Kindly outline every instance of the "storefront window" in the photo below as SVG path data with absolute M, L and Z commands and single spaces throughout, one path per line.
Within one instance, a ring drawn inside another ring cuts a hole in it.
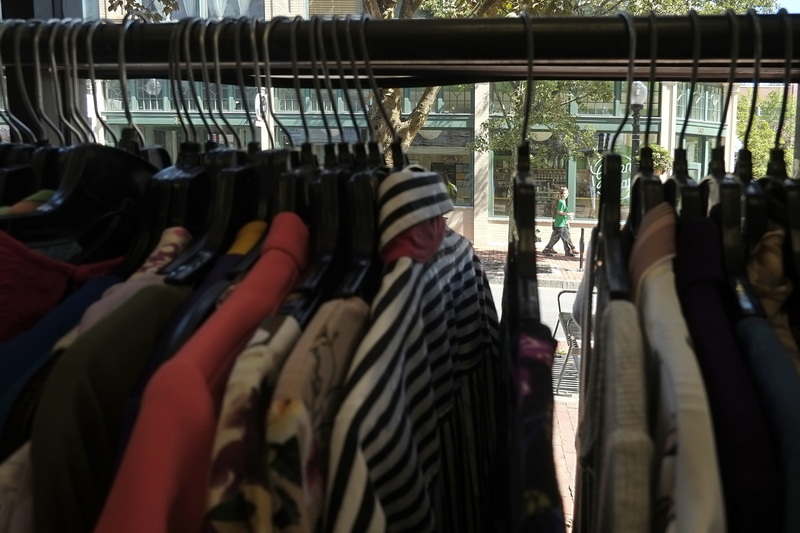
M 408 157 L 412 164 L 417 164 L 440 174 L 456 187 L 456 197 L 454 202 L 455 206 L 473 206 L 474 176 L 472 154 L 467 145 L 472 139 L 472 131 L 465 129 L 423 129 L 417 136 L 408 151 Z
M 515 171 L 513 167 L 512 154 L 510 151 L 496 151 L 493 156 L 493 164 L 492 171 L 493 175 L 492 186 L 493 200 L 490 205 L 490 215 L 495 216 L 509 216 L 512 197 L 512 181 Z

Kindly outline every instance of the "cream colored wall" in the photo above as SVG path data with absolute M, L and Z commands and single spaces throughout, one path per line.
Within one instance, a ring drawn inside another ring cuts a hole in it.
M 489 183 L 491 158 L 489 152 L 477 152 L 473 153 L 474 187 L 473 232 L 474 237 L 473 242 L 476 248 L 489 249 L 488 243 L 491 239 L 491 227 L 489 219 L 489 209 L 490 187 Z M 474 128 L 474 133 L 477 137 L 482 130 L 482 126 L 489 118 L 489 105 L 490 87 L 488 83 L 481 83 L 475 85 L 474 100 L 475 109 Z

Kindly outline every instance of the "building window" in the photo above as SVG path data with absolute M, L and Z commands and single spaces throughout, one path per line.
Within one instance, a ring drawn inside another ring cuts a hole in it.
M 411 162 L 422 166 L 440 174 L 456 188 L 454 205 L 467 207 L 473 205 L 474 185 L 474 177 L 472 153 L 468 147 L 468 143 L 472 141 L 473 132 L 469 129 L 431 129 L 425 128 L 418 135 L 409 149 L 408 156 Z
M 512 152 L 498 150 L 493 153 L 492 162 L 492 200 L 490 204 L 490 216 L 509 216 L 512 199 L 512 181 L 515 171 L 513 164 Z
M 168 81 L 152 78 L 154 79 L 142 79 L 132 80 L 129 82 L 132 86 L 132 91 L 135 96 L 135 106 L 132 106 L 134 110 L 147 111 L 162 110 L 166 109 L 164 104 L 166 93 L 169 87 Z
M 698 83 L 696 87 L 694 96 L 692 102 L 689 118 L 692 120 L 719 123 L 722 119 L 723 95 L 723 87 L 719 84 L 712 84 Z M 689 97 L 690 89 L 690 83 L 680 82 L 678 86 L 676 118 L 681 119 L 686 116 L 686 108 Z
M 473 108 L 472 101 L 474 85 L 458 85 L 443 87 L 438 94 L 441 101 L 440 113 L 471 113 Z
M 431 109 L 431 113 L 436 114 L 458 113 L 463 114 L 468 114 L 472 112 L 473 108 L 473 101 L 474 85 L 457 85 L 442 87 L 439 91 Z M 426 88 L 410 88 L 405 90 L 404 97 L 404 112 L 409 113 L 416 107 L 425 92 Z

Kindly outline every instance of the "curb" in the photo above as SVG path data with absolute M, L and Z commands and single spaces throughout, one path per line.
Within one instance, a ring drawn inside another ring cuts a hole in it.
M 544 279 L 540 277 L 537 281 L 539 287 L 570 289 L 577 290 L 580 284 L 580 281 L 561 279 Z M 487 276 L 490 283 L 503 284 L 505 279 L 504 276 Z

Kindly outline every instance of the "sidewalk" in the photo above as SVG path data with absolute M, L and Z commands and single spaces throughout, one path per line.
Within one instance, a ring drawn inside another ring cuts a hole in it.
M 580 266 L 586 267 L 586 257 L 581 264 L 579 256 L 573 257 L 565 256 L 562 252 L 552 256 L 548 256 L 537 252 L 537 279 L 540 287 L 553 287 L 567 289 L 577 289 L 583 275 L 583 270 Z M 490 281 L 503 279 L 507 250 L 491 250 L 475 249 L 483 263 Z M 537 243 L 537 250 L 541 250 L 542 243 Z

